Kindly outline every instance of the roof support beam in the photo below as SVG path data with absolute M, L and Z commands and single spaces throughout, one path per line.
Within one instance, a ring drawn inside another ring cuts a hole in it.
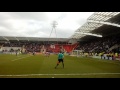
M 2 36 L 5 40 L 10 41 L 8 39 Z
M 118 24 L 108 22 L 98 21 L 91 20 L 87 20 L 87 22 L 95 23 L 99 23 L 103 24 L 110 25 L 118 27 L 120 27 L 120 25 Z
M 77 33 L 85 35 L 89 35 L 98 37 L 102 37 L 102 35 L 94 34 L 90 33 L 86 33 L 81 31 L 82 32 L 75 32 Z
M 19 40 L 19 39 L 15 37 L 14 37 L 18 42 Z

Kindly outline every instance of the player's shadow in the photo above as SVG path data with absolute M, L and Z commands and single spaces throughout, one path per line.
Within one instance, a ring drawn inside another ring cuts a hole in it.
M 56 67 L 58 68 L 54 68 L 57 69 L 65 69 L 62 67 Z

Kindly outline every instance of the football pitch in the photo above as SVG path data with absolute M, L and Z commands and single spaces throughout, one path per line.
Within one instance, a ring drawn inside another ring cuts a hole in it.
M 59 65 L 56 70 L 55 68 L 57 61 L 57 55 L 50 55 L 50 57 L 46 57 L 43 55 L 17 55 L 19 56 L 4 54 L 0 54 L 0 78 L 120 78 L 120 61 L 104 60 L 87 57 L 78 57 L 68 56 L 66 55 L 64 59 L 64 69 L 61 62 Z

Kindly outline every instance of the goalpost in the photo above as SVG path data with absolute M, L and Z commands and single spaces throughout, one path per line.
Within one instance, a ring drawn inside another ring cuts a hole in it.
M 2 47 L 4 46 L 0 45 L 0 55 L 2 52 Z
M 80 57 L 78 56 L 83 56 L 83 51 L 81 50 L 73 50 L 71 54 L 73 56 Z

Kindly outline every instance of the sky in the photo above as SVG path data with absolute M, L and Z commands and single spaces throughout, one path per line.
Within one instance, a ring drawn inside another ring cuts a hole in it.
M 0 36 L 7 36 L 24 37 L 43 37 L 50 38 L 54 37 L 59 38 L 68 38 L 72 36 L 76 30 L 80 27 L 86 22 L 87 18 L 91 16 L 94 12 L 0 12 Z M 53 27 L 53 22 L 56 22 L 55 27 Z

